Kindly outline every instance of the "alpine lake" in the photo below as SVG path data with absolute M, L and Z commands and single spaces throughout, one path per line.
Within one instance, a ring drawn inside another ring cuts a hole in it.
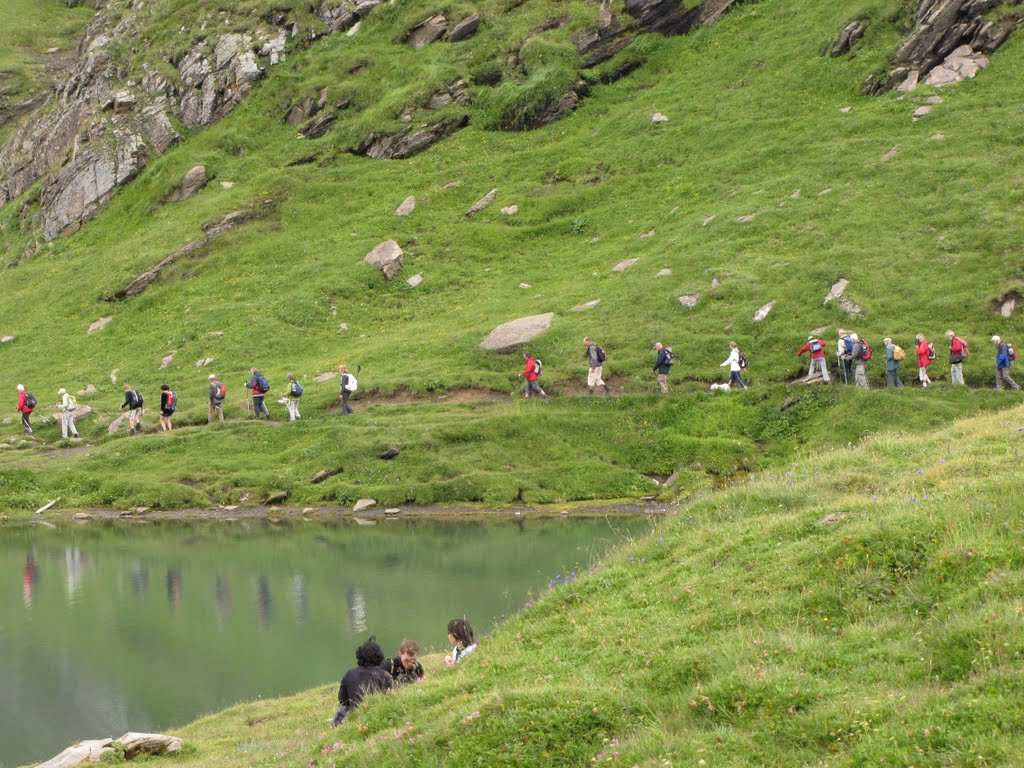
M 386 654 L 394 655 L 403 637 L 418 640 L 422 653 L 448 650 L 446 624 L 452 617 L 468 617 L 479 638 L 553 582 L 580 573 L 614 546 L 651 528 L 645 515 L 559 518 L 499 516 L 489 518 L 384 520 L 371 526 L 346 518 L 330 522 L 272 524 L 265 521 L 64 524 L 54 528 L 30 524 L 0 528 L 0 768 L 43 762 L 80 739 L 118 736 L 127 731 L 165 731 L 237 702 L 292 693 L 337 679 L 355 663 L 354 648 L 374 634 Z

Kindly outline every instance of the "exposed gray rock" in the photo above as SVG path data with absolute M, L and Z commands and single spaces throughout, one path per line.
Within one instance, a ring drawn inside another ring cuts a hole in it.
M 759 308 L 752 318 L 753 322 L 761 322 L 766 318 L 776 304 L 775 299 Z
M 839 305 L 842 310 L 852 317 L 854 317 L 861 314 L 861 308 L 853 302 L 844 296 L 840 301 Z
M 87 384 L 83 389 L 78 391 L 77 394 L 80 396 L 87 396 L 98 392 L 95 386 L 91 384 Z
M 417 273 L 411 277 L 406 281 L 411 288 L 415 288 L 422 283 L 423 277 L 421 273 Z
M 862 37 L 867 27 L 860 21 L 853 21 L 844 28 L 835 44 L 833 45 L 829 54 L 832 57 L 840 57 L 847 54 Z
M 124 756 L 127 761 L 141 755 L 156 755 L 171 754 L 182 749 L 183 743 L 180 738 L 159 734 L 127 732 L 116 740 L 124 750 Z
M 159 369 L 166 369 L 173 361 L 174 356 L 176 353 L 176 351 L 172 351 L 171 353 L 163 357 L 160 364 Z
M 575 312 L 582 312 L 587 311 L 596 307 L 601 303 L 601 299 L 596 299 L 577 306 L 571 309 L 570 311 Z
M 129 414 L 125 412 L 116 417 L 107 427 L 108 434 L 113 435 L 121 431 L 129 425 L 128 418 Z
M 377 246 L 365 256 L 364 261 L 381 270 L 387 281 L 391 281 L 403 266 L 403 251 L 396 241 L 388 240 Z
M 845 291 L 849 285 L 849 280 L 845 279 L 841 279 L 832 285 L 822 304 L 827 304 L 830 302 L 843 296 Z
M 931 70 L 925 79 L 925 83 L 930 86 L 939 87 L 967 79 L 973 79 L 979 71 L 989 66 L 989 59 L 984 55 L 971 49 L 967 44 L 956 49 L 948 55 L 942 63 Z
M 1011 318 L 1016 307 L 1017 301 L 1016 297 L 1011 297 L 1002 302 L 1000 306 L 1000 315 L 1004 318 Z
M 737 221 L 743 223 L 748 223 L 752 221 L 756 218 L 757 213 L 751 213 L 753 214 L 742 215 L 737 218 Z
M 944 140 L 945 138 L 944 134 L 940 133 L 937 133 L 930 136 L 929 137 L 930 140 Z
M 165 198 L 164 202 L 169 203 L 177 202 L 189 199 L 204 187 L 209 182 L 206 167 L 202 165 L 197 165 L 186 172 L 177 188 L 169 195 Z
M 524 282 L 522 282 L 517 286 L 521 289 L 528 289 L 533 288 L 531 284 Z
M 693 294 L 680 296 L 678 298 L 680 305 L 686 308 L 693 308 L 699 303 L 699 294 Z
M 637 263 L 639 259 L 637 258 L 631 258 L 623 261 L 614 266 L 611 271 L 620 273 L 626 270 Z
M 318 383 L 324 383 L 333 380 L 340 375 L 333 371 L 327 371 L 315 377 L 314 381 Z
M 113 318 L 112 316 L 105 316 L 93 322 L 87 329 L 87 334 L 92 334 L 104 328 Z
M 501 213 L 507 216 L 512 216 L 516 214 L 519 210 L 518 205 L 514 204 L 502 208 Z
M 94 409 L 91 407 L 86 405 L 78 404 L 76 408 L 73 412 L 73 420 L 75 424 L 94 414 Z
M 802 195 L 801 189 L 796 189 L 793 193 L 789 195 L 789 199 L 794 200 L 800 199 Z
M 919 83 L 920 73 L 918 70 L 914 69 L 909 71 L 904 79 L 896 88 L 897 92 L 904 93 L 915 91 Z
M 412 29 L 405 41 L 415 49 L 421 49 L 441 38 L 445 33 L 448 23 L 447 18 L 442 14 L 438 14 L 427 19 Z
M 353 507 L 353 513 L 357 513 L 377 504 L 376 500 L 368 498 L 363 498 L 358 500 Z
M 930 95 L 923 100 L 923 104 L 934 105 L 942 104 L 944 100 L 941 96 L 937 95 Z
M 508 322 L 498 326 L 480 343 L 480 348 L 486 351 L 507 352 L 513 351 L 517 347 L 534 339 L 549 328 L 555 315 L 549 312 L 544 314 L 525 317 Z
M 660 112 L 656 112 L 651 119 L 652 123 L 658 124 L 666 122 L 669 120 L 668 116 Z
M 702 222 L 702 226 L 706 226 L 713 222 L 716 218 L 716 215 L 712 214 L 705 217 Z
M 299 102 L 290 107 L 285 117 L 285 122 L 295 127 L 297 127 L 311 118 L 319 111 L 320 107 L 316 101 L 311 97 L 307 96 Z
M 880 163 L 884 163 L 894 158 L 898 154 L 899 150 L 898 146 L 894 146 L 880 157 L 879 160 Z
M 65 749 L 60 754 L 37 766 L 37 768 L 73 768 L 86 762 L 97 762 L 105 755 L 114 751 L 111 745 L 113 740 L 109 738 L 95 740 L 86 740 Z
M 324 469 L 319 471 L 312 475 L 309 480 L 310 484 L 318 484 L 327 479 L 343 472 L 343 468 Z M 333 378 L 333 373 L 331 375 Z
M 457 79 L 450 84 L 445 90 L 433 94 L 424 105 L 426 109 L 434 111 L 442 109 L 449 106 L 453 103 L 463 104 L 469 100 L 468 85 L 463 79 Z
M 0 337 L 0 343 L 11 343 L 15 340 L 15 336 L 9 335 L 5 335 L 7 336 Z
M 212 357 L 208 357 L 196 361 L 195 366 L 197 368 L 202 368 L 207 366 L 211 364 L 216 360 Z
M 408 196 L 399 206 L 394 213 L 395 216 L 402 217 L 408 216 L 415 208 L 416 204 L 416 200 L 415 196 Z
M 326 134 L 329 129 L 338 118 L 337 112 L 329 112 L 321 114 L 313 119 L 299 130 L 299 134 L 303 137 L 309 139 L 319 138 Z
M 357 152 L 373 159 L 405 159 L 421 152 L 443 138 L 459 130 L 468 125 L 468 116 L 462 116 L 437 122 L 415 131 L 410 127 L 397 134 L 386 136 L 370 134 Z
M 482 18 L 476 12 L 459 21 L 446 36 L 445 41 L 454 43 L 460 42 L 469 38 L 475 34 L 479 27 Z
M 652 228 L 652 229 L 646 231 L 639 234 L 638 239 L 646 239 L 651 237 L 656 234 L 656 230 Z
M 666 277 L 672 275 L 672 270 L 668 268 L 663 268 L 654 276 L 659 277 Z
M 913 122 L 917 121 L 931 112 L 933 108 L 931 105 L 922 105 L 917 108 L 912 115 Z
M 472 205 L 465 213 L 467 217 L 472 216 L 482 211 L 490 205 L 494 200 L 499 190 L 496 188 L 490 191 L 482 198 Z

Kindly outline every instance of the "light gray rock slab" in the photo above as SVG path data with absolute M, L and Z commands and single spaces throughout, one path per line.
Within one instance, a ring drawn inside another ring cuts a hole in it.
M 480 348 L 486 351 L 508 352 L 534 339 L 549 328 L 555 316 L 551 312 L 542 314 L 524 317 L 499 325 L 480 343 Z

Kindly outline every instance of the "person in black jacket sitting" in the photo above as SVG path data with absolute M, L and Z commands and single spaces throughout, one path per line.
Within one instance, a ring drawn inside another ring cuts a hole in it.
M 367 693 L 391 690 L 394 686 L 393 679 L 387 671 L 381 668 L 384 658 L 382 650 L 373 636 L 356 649 L 357 666 L 347 671 L 341 680 L 338 693 L 339 707 L 332 721 L 332 726 L 337 726 L 343 723 L 348 713 L 358 705 Z
M 398 655 L 384 661 L 382 668 L 392 676 L 395 686 L 420 681 L 424 676 L 424 669 L 417 659 L 419 651 L 418 642 L 406 638 L 400 645 Z

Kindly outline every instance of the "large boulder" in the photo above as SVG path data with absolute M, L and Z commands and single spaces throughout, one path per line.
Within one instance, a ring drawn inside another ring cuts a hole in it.
M 420 153 L 441 139 L 465 127 L 469 121 L 466 115 L 439 121 L 416 130 L 410 127 L 396 134 L 381 136 L 371 133 L 360 147 L 357 152 L 373 159 L 404 159 Z
M 183 746 L 182 740 L 177 737 L 160 734 L 127 732 L 116 740 L 124 750 L 125 759 L 130 760 L 140 755 L 158 755 L 169 754 L 179 751 Z
M 96 763 L 105 755 L 113 752 L 111 737 L 104 739 L 82 741 L 64 750 L 56 756 L 36 767 L 39 768 L 72 768 L 86 762 Z
M 381 270 L 386 280 L 391 281 L 403 266 L 403 251 L 396 241 L 388 240 L 377 246 L 365 256 L 364 261 Z
M 442 14 L 438 14 L 418 24 L 409 34 L 406 41 L 415 49 L 421 49 L 441 38 L 444 34 L 448 24 L 447 18 Z
M 460 42 L 467 39 L 476 33 L 481 21 L 481 17 L 476 12 L 462 19 L 452 28 L 445 38 L 446 42 Z
M 511 352 L 519 346 L 529 342 L 541 334 L 549 328 L 555 315 L 549 312 L 544 314 L 525 317 L 508 322 L 498 326 L 479 344 L 480 348 L 486 351 L 505 352 Z
M 185 173 L 179 185 L 164 201 L 170 203 L 182 201 L 189 199 L 204 187 L 209 181 L 206 167 L 202 165 L 197 165 Z

